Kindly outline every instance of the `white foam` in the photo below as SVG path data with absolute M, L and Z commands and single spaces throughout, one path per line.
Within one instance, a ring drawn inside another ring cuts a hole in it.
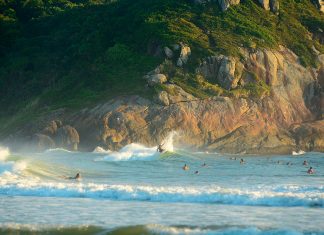
M 299 152 L 293 151 L 292 150 L 292 155 L 296 155 L 294 156 L 300 155 L 304 155 L 306 152 L 302 150 L 297 151 Z
M 169 152 L 173 152 L 174 151 L 173 140 L 174 142 L 174 137 L 175 137 L 177 133 L 175 131 L 171 131 L 164 140 L 163 140 L 161 144 L 162 144 L 163 149 L 164 149 Z
M 142 160 L 146 161 L 150 160 L 154 160 L 158 158 L 160 154 L 157 150 L 157 146 L 155 147 L 147 147 L 141 144 L 136 143 L 132 143 L 123 147 L 123 148 L 118 151 L 114 151 L 106 150 L 100 147 L 96 147 L 94 151 L 96 153 L 104 153 L 108 154 L 105 157 L 101 158 L 97 158 L 96 161 L 123 161 Z M 173 152 L 174 151 L 173 142 L 174 137 L 176 134 L 176 132 L 172 131 L 167 136 L 161 143 L 163 149 L 169 152 Z
M 43 152 L 48 153 L 54 153 L 56 152 L 61 153 L 59 152 L 68 153 L 72 153 L 72 151 L 67 150 L 63 148 L 55 148 L 53 149 L 48 149 Z
M 304 189 L 303 192 L 277 192 L 274 190 L 245 190 L 233 188 L 224 188 L 217 186 L 194 187 L 194 186 L 189 187 L 167 186 L 168 187 L 158 186 L 128 185 L 114 185 L 87 183 L 77 182 L 73 181 L 69 182 L 45 182 L 38 179 L 27 179 L 23 177 L 17 177 L 13 178 L 10 174 L 10 177 L 0 177 L 0 195 L 23 196 L 42 196 L 65 197 L 102 198 L 113 200 L 127 200 L 161 202 L 207 203 L 260 206 L 311 206 L 324 207 L 324 189 L 320 187 L 317 191 L 311 190 L 309 191 Z
M 133 143 L 122 148 L 120 151 L 116 152 L 112 152 L 108 153 L 105 157 L 96 159 L 98 161 L 102 160 L 105 161 L 120 161 L 139 160 L 151 160 L 155 159 L 160 155 L 157 151 L 156 147 L 150 148 L 144 146 L 140 144 L 137 144 Z
M 106 153 L 111 153 L 112 151 L 108 149 L 106 150 L 103 148 L 99 146 L 97 146 L 93 151 L 93 153 L 103 153 L 108 154 Z
M 246 235 L 283 235 L 281 234 L 290 235 L 301 235 L 305 233 L 290 229 L 262 229 L 255 227 L 215 227 L 197 227 L 175 226 L 157 225 L 151 224 L 153 225 L 146 225 L 147 230 L 148 230 L 154 234 L 162 234 L 160 235 L 169 234 L 190 234 L 194 235 L 195 234 L 199 235 L 203 234 L 224 235 L 235 235 L 239 234 Z

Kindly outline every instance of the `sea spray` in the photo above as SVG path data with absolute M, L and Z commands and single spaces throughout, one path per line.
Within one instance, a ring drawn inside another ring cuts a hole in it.
M 161 145 L 162 143 L 162 148 L 167 151 L 170 152 L 174 152 L 174 148 L 173 144 L 174 138 L 175 137 L 177 133 L 175 131 L 171 131 L 167 136 L 162 142 Z
M 113 152 L 108 149 L 106 151 L 105 149 L 99 146 L 97 146 L 93 151 L 93 153 L 104 153 L 105 154 Z
M 10 154 L 10 152 L 8 148 L 0 147 L 0 161 L 5 161 L 6 159 Z
M 152 160 L 156 159 L 159 155 L 157 151 L 156 147 L 148 148 L 150 147 L 145 147 L 144 145 L 132 143 L 132 144 L 127 145 L 117 152 L 108 152 L 108 154 L 103 158 L 99 158 L 95 160 L 99 161 L 101 160 L 108 161 L 117 161 L 146 160 Z

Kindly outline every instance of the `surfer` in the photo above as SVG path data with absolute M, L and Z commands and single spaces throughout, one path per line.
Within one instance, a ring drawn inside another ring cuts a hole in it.
M 309 174 L 314 174 L 315 172 L 312 167 L 310 167 L 307 172 Z
M 165 151 L 162 147 L 163 145 L 164 144 L 159 144 L 157 148 L 157 151 L 161 153 Z
M 73 179 L 77 180 L 81 180 L 81 174 L 79 173 L 77 173 L 76 176 L 72 177 L 65 177 L 65 179 L 73 180 Z
M 188 167 L 186 163 L 182 168 L 182 169 L 186 171 L 189 170 L 189 165 Z
M 305 160 L 304 159 L 303 165 L 306 166 L 308 165 L 308 162 Z

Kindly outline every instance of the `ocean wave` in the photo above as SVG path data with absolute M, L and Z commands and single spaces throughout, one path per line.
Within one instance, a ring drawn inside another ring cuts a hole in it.
M 106 150 L 103 148 L 99 146 L 97 146 L 93 151 L 93 153 L 101 153 L 105 154 L 113 152 L 112 151 L 108 149 L 109 150 Z
M 53 149 L 48 149 L 43 152 L 47 153 L 72 153 L 74 152 L 63 148 L 55 148 Z
M 307 232 L 284 228 L 280 229 L 266 229 L 255 227 L 250 227 L 228 226 L 208 226 L 204 227 L 188 226 L 177 226 L 155 225 L 146 225 L 142 226 L 142 230 L 146 232 L 146 234 L 166 234 L 170 235 L 177 234 L 190 234 L 194 235 L 197 234 L 220 235 L 235 235 L 239 234 L 246 235 L 295 235 L 311 234 L 315 234 L 319 235 L 324 234 L 323 232 L 307 231 Z M 140 226 L 135 226 L 137 227 L 127 227 L 119 229 L 118 232 L 127 231 L 132 231 L 133 228 L 137 228 Z
M 170 187 L 154 186 L 128 185 L 114 185 L 74 182 L 44 182 L 40 180 L 29 180 L 8 174 L 8 177 L 0 177 L 0 194 L 14 196 L 42 196 L 65 197 L 102 198 L 112 200 L 139 201 L 164 202 L 197 203 L 204 203 L 227 204 L 238 205 L 261 206 L 273 206 L 290 207 L 294 206 L 317 207 L 324 207 L 324 193 L 322 188 L 317 191 L 295 192 L 279 192 L 267 190 L 244 190 L 232 188 L 222 188 L 218 186 L 200 187 L 181 187 L 174 186 Z
M 111 152 L 107 153 L 107 155 L 101 158 L 97 158 L 96 161 L 122 161 L 143 160 L 147 160 L 145 161 L 157 159 L 160 155 L 159 151 L 158 153 L 156 147 L 151 148 L 143 146 L 144 145 L 132 143 L 122 148 L 120 151 L 116 152 Z
M 114 151 L 106 150 L 100 147 L 96 147 L 94 151 L 92 152 L 97 153 L 104 153 L 108 154 L 106 156 L 101 158 L 97 158 L 96 161 L 135 161 L 142 160 L 146 161 L 158 159 L 157 158 L 162 154 L 157 151 L 157 146 L 155 147 L 147 147 L 143 145 L 135 143 L 134 143 L 127 145 L 118 151 Z M 173 139 L 176 134 L 176 132 L 172 131 L 166 137 L 160 144 L 161 144 L 163 149 L 168 152 L 173 152 L 174 150 L 173 143 Z
M 0 232 L 11 234 L 23 234 L 32 232 L 34 234 L 49 234 L 66 233 L 77 234 L 81 233 L 92 234 L 138 234 L 157 235 L 155 234 L 164 235 L 174 235 L 187 234 L 194 235 L 198 234 L 219 235 L 234 235 L 238 234 L 249 235 L 305 235 L 311 234 L 314 235 L 323 235 L 324 232 L 320 231 L 299 231 L 294 229 L 280 228 L 262 228 L 254 227 L 232 226 L 207 226 L 203 227 L 182 225 L 176 225 L 172 226 L 155 224 L 142 225 L 126 226 L 114 228 L 110 229 L 96 226 L 83 225 L 71 227 L 62 225 L 46 225 L 46 226 L 12 223 L 0 224 Z

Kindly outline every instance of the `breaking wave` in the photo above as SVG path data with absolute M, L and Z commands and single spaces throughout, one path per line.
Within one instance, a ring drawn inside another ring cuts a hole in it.
M 97 158 L 96 161 L 123 161 L 142 160 L 147 161 L 156 159 L 162 154 L 157 151 L 157 146 L 153 147 L 147 147 L 143 145 L 135 143 L 134 143 L 127 145 L 118 151 L 114 151 L 106 150 L 104 148 L 97 146 L 93 152 L 96 153 L 105 154 L 105 156 L 100 158 Z M 168 135 L 161 143 L 163 149 L 168 152 L 172 152 L 174 151 L 173 142 L 174 137 L 176 133 L 176 132 L 172 131 Z
M 41 234 L 55 234 L 59 233 L 78 234 L 82 233 L 91 234 L 145 234 L 150 235 L 163 234 L 168 235 L 184 234 L 199 235 L 203 234 L 214 235 L 234 235 L 238 234 L 249 235 L 292 235 L 315 234 L 320 235 L 324 234 L 323 232 L 313 231 L 300 231 L 292 229 L 282 228 L 261 228 L 255 227 L 233 226 L 206 226 L 202 227 L 196 226 L 174 225 L 163 225 L 157 224 L 139 225 L 119 227 L 111 229 L 103 228 L 104 227 L 90 226 L 68 227 L 58 225 L 52 226 L 48 226 L 23 225 L 12 223 L 8 224 L 0 224 L 0 232 L 4 232 L 10 234 L 19 234 L 19 232 L 28 234 L 31 232 L 36 235 Z
M 80 198 L 102 198 L 111 200 L 134 201 L 169 202 L 192 203 L 207 203 L 258 206 L 273 206 L 290 207 L 294 206 L 317 207 L 324 207 L 324 187 L 312 188 L 303 187 L 298 190 L 295 188 L 291 191 L 287 190 L 282 192 L 276 188 L 264 190 L 260 189 L 255 189 L 245 190 L 233 188 L 223 188 L 218 186 L 200 187 L 183 187 L 171 186 L 167 187 L 157 186 L 125 185 L 115 185 L 75 182 L 45 182 L 37 179 L 27 180 L 16 175 L 8 175 L 8 177 L 0 177 L 0 195 L 21 196 L 82 197 Z

